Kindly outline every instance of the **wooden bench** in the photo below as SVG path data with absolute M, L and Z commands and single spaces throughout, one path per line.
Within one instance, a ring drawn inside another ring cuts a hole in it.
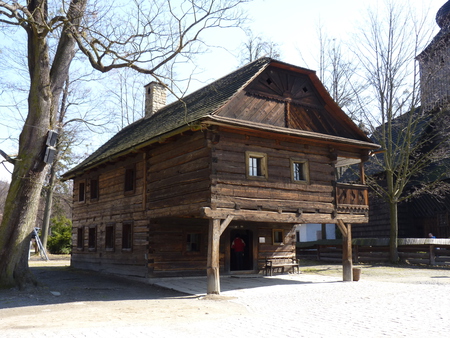
M 293 271 L 299 273 L 300 273 L 299 267 L 300 265 L 299 260 L 294 258 L 282 258 L 272 257 L 274 258 L 270 258 L 266 259 L 264 270 L 266 276 L 273 276 L 273 271 L 281 269 L 281 272 L 284 273 L 285 267 L 292 267 Z

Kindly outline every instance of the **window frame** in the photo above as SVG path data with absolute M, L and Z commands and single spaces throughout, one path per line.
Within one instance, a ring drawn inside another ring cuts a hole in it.
M 122 230 L 121 247 L 122 251 L 129 252 L 131 252 L 133 248 L 133 221 L 124 221 L 126 222 L 122 222 Z M 129 231 L 128 238 L 129 239 L 125 240 L 125 227 L 130 228 Z M 128 243 L 126 242 L 129 242 L 129 245 L 127 246 L 124 245 Z
M 115 223 L 107 223 L 105 226 L 105 244 L 104 242 L 105 247 L 105 251 L 115 251 Z M 111 229 L 111 238 L 108 237 L 109 233 L 108 229 Z M 109 240 L 110 238 L 111 246 L 107 246 L 109 245 Z
M 202 239 L 203 237 L 201 232 L 199 231 L 190 231 L 184 233 L 185 242 L 184 251 L 187 254 L 192 255 L 201 254 L 202 252 Z M 196 236 L 198 239 L 197 243 L 198 249 L 198 250 L 189 250 L 188 244 L 189 245 L 190 243 L 192 249 L 192 244 L 194 244 L 194 242 L 192 241 L 188 241 L 189 236 Z
M 77 227 L 77 239 L 76 246 L 77 250 L 81 250 L 80 251 L 84 249 L 84 227 Z
M 273 229 L 272 232 L 272 241 L 273 245 L 280 245 L 284 244 L 284 230 L 282 229 Z M 278 237 L 277 234 L 280 234 L 281 232 L 281 241 L 278 241 L 277 238 Z
M 310 174 L 309 166 L 309 162 L 307 159 L 291 158 L 290 160 L 290 164 L 291 180 L 293 183 L 300 184 L 309 184 L 310 182 L 310 177 L 309 172 Z M 295 171 L 295 167 L 297 164 L 302 166 L 303 173 L 304 179 L 298 180 L 295 178 L 296 174 Z
M 99 177 L 90 179 L 90 194 L 89 192 L 90 199 L 91 201 L 95 201 L 99 199 Z M 95 192 L 95 194 L 93 197 L 93 192 Z M 94 185 L 93 182 L 96 182 Z
M 125 168 L 124 177 L 124 194 L 132 194 L 135 192 L 136 186 L 136 167 L 134 164 L 133 166 L 127 167 Z M 130 173 L 132 173 L 132 177 L 129 177 Z
M 97 249 L 97 227 L 95 224 L 94 226 L 90 226 L 88 229 L 88 250 L 91 251 L 96 251 Z
M 268 178 L 267 153 L 250 151 L 246 151 L 245 153 L 246 159 L 246 176 L 248 179 L 261 180 L 267 180 Z M 260 175 L 252 175 L 251 164 L 251 159 L 258 159 L 260 160 L 259 164 L 260 168 L 258 169 L 256 170 L 260 170 Z
M 86 201 L 86 184 L 85 180 L 82 180 L 78 182 L 78 197 L 77 202 L 81 203 L 85 203 Z

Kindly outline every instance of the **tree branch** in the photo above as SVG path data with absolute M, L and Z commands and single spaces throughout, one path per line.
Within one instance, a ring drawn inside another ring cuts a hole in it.
M 8 162 L 14 165 L 16 164 L 16 159 L 14 159 L 12 158 L 3 151 L 0 148 L 0 155 L 2 155 L 6 160 Z

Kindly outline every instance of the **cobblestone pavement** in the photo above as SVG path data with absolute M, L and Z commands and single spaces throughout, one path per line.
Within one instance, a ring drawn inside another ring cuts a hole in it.
M 358 282 L 341 282 L 336 276 L 300 275 L 286 275 L 269 278 L 229 278 L 223 285 L 225 290 L 219 297 L 202 297 L 184 296 L 174 291 L 163 292 L 160 297 L 133 299 L 122 297 L 77 301 L 23 307 L 7 306 L 0 307 L 0 337 L 181 337 L 386 337 L 448 337 L 450 330 L 450 271 L 438 270 L 439 274 L 429 276 L 418 282 L 391 282 L 363 279 Z M 132 292 L 121 285 L 108 287 L 123 293 Z M 155 287 L 137 283 L 130 287 L 152 290 Z M 196 283 L 196 279 L 183 279 L 180 285 Z M 174 282 L 166 282 L 168 287 L 174 287 Z

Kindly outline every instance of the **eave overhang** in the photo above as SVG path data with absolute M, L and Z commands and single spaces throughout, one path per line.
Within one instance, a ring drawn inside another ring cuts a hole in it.
M 168 138 L 172 137 L 187 131 L 193 131 L 197 130 L 202 127 L 198 124 L 189 124 L 173 130 L 164 134 L 159 135 L 139 144 L 137 144 L 132 147 L 123 150 L 111 156 L 104 158 L 99 161 L 91 163 L 90 164 L 78 169 L 71 170 L 64 174 L 61 178 L 65 181 L 73 178 L 104 164 L 113 162 L 117 160 L 121 157 L 125 156 L 132 153 L 136 153 L 140 151 L 144 148 L 156 143 L 162 142 Z
M 329 143 L 358 147 L 367 150 L 372 150 L 379 149 L 380 145 L 369 142 L 330 135 L 323 134 L 309 131 L 286 128 L 263 124 L 225 117 L 211 115 L 202 121 L 202 124 L 207 125 L 232 126 L 236 128 L 252 130 L 259 130 L 267 132 L 282 134 L 315 141 L 321 143 L 331 144 Z

